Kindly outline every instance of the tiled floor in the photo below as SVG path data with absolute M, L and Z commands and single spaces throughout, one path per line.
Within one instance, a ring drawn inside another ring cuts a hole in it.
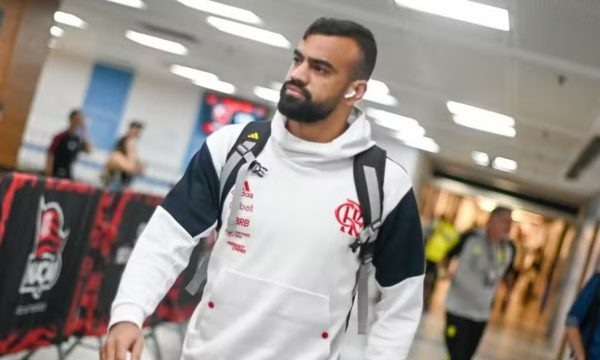
M 553 355 L 548 345 L 537 339 L 528 337 L 521 333 L 519 334 L 491 327 L 487 332 L 475 360 L 555 360 L 556 356 Z M 420 329 L 408 359 L 427 360 L 446 360 L 446 354 L 442 338 L 443 320 L 440 314 L 424 316 Z M 177 327 L 170 325 L 165 325 L 156 330 L 162 350 L 164 360 L 178 360 L 179 346 L 181 339 Z M 69 355 L 68 360 L 77 360 L 98 359 L 97 350 L 98 342 L 95 338 L 85 339 L 85 347 L 79 346 Z M 351 336 L 344 349 L 342 360 L 363 360 L 362 351 L 364 339 L 357 336 Z M 59 359 L 54 348 L 41 349 L 30 360 L 50 360 Z M 154 341 L 147 339 L 145 351 L 142 357 L 143 360 L 156 360 Z M 19 360 L 23 355 L 0 357 L 1 360 Z

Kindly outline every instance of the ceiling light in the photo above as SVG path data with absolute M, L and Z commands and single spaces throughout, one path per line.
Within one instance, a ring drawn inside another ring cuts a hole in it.
M 391 106 L 395 106 L 399 103 L 398 102 L 396 98 L 388 94 L 379 94 L 379 95 L 371 93 L 368 90 L 363 97 L 363 99 L 369 101 L 383 105 Z
M 200 80 L 194 80 L 193 83 L 198 86 L 209 89 L 228 94 L 234 94 L 236 89 L 233 84 L 218 80 L 208 80 L 202 79 Z
M 260 98 L 267 101 L 274 103 L 278 103 L 279 101 L 280 96 L 280 92 L 276 90 L 259 86 L 255 86 L 253 90 L 254 94 Z
M 478 202 L 479 207 L 483 210 L 488 212 L 492 212 L 497 206 L 497 203 L 493 200 L 486 198 L 480 198 Z
M 163 51 L 179 55 L 185 55 L 188 53 L 188 49 L 180 43 L 146 34 L 130 30 L 127 30 L 125 34 L 126 38 L 139 44 Z
M 512 117 L 499 113 L 487 110 L 473 106 L 453 101 L 447 101 L 447 107 L 450 112 L 455 115 L 459 115 L 463 117 L 469 117 L 476 118 L 480 120 L 485 121 L 492 122 L 496 124 L 510 127 L 514 127 L 516 121 Z
M 387 111 L 371 108 L 367 108 L 366 113 L 368 116 L 373 118 L 377 124 L 388 128 L 393 130 L 400 131 L 407 127 L 416 127 L 420 126 L 418 121 L 414 119 L 393 113 Z
M 174 74 L 191 80 L 206 81 L 219 81 L 218 77 L 214 74 L 193 68 L 188 67 L 179 65 L 171 65 L 170 72 Z
M 421 137 L 419 138 L 399 139 L 407 146 L 422 150 L 433 153 L 438 153 L 440 149 L 439 145 L 432 138 L 426 137 Z
M 107 1 L 118 4 L 135 8 L 141 9 L 146 8 L 146 4 L 141 0 L 105 0 Z
M 57 26 L 52 26 L 50 30 L 51 35 L 57 37 L 62 37 L 64 34 L 64 30 L 61 28 Z
M 475 151 L 473 151 L 471 156 L 472 156 L 473 161 L 479 165 L 484 166 L 488 166 L 490 162 L 490 159 L 488 154 L 483 152 Z
M 367 90 L 362 99 L 369 101 L 389 106 L 396 106 L 398 103 L 397 99 L 389 94 L 389 89 L 387 85 L 383 82 L 375 79 L 369 79 L 367 86 Z
M 496 157 L 493 161 L 492 166 L 496 169 L 502 171 L 509 172 L 513 172 L 518 169 L 518 165 L 516 161 L 506 158 L 500 157 Z
M 267 44 L 273 46 L 284 48 L 289 48 L 292 46 L 289 42 L 283 35 L 256 27 L 212 16 L 207 17 L 207 23 L 221 31 L 244 38 Z
M 251 11 L 233 6 L 209 0 L 177 0 L 181 3 L 186 6 L 205 12 L 243 22 L 254 24 L 262 24 L 262 20 L 257 15 Z
M 415 10 L 437 15 L 504 31 L 510 31 L 509 12 L 505 9 L 467 0 L 395 0 L 397 5 Z
M 83 29 L 87 28 L 87 23 L 80 18 L 75 15 L 68 13 L 60 11 L 56 11 L 54 14 L 54 20 L 59 23 L 66 25 L 75 27 Z
M 383 82 L 378 80 L 372 79 L 371 78 L 368 82 L 367 87 L 367 92 L 371 92 L 375 94 L 389 94 L 389 87 Z
M 421 126 L 418 126 L 414 127 L 408 127 L 394 133 L 393 137 L 400 140 L 405 140 L 411 138 L 420 138 L 424 136 L 426 132 L 424 128 Z
M 508 137 L 515 137 L 517 131 L 512 127 L 502 125 L 498 125 L 493 123 L 485 122 L 485 120 L 474 118 L 462 116 L 456 116 L 456 114 L 453 118 L 454 122 L 460 125 L 474 129 Z

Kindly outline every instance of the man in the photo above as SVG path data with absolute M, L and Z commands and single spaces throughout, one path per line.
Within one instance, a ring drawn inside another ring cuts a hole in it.
M 504 207 L 498 207 L 492 211 L 485 231 L 477 230 L 470 231 L 463 235 L 458 245 L 449 252 L 446 261 L 446 265 L 452 258 L 458 258 L 458 263 L 446 301 L 447 322 L 446 327 L 446 344 L 452 360 L 470 360 L 476 351 L 482 337 L 490 316 L 492 303 L 498 287 L 502 279 L 507 272 L 511 271 L 515 253 L 515 248 L 508 236 L 512 223 L 511 210 Z
M 580 292 L 567 317 L 567 330 L 566 328 L 567 339 L 573 350 L 575 360 L 587 360 L 600 359 L 600 272 L 596 272 Z
M 426 245 L 425 249 L 426 265 L 425 281 L 424 302 L 425 311 L 429 309 L 432 295 L 434 291 L 438 276 L 438 265 L 443 261 L 450 250 L 456 246 L 460 238 L 459 234 L 454 225 L 444 214 L 439 219 L 433 222 L 426 228 L 425 234 Z
M 271 136 L 257 159 L 269 171 L 262 177 L 251 173 L 245 182 L 240 214 L 243 219 L 233 233 L 221 228 L 212 253 L 204 295 L 189 324 L 181 359 L 291 360 L 338 359 L 359 266 L 358 257 L 348 246 L 356 239 L 351 232 L 360 220 L 353 173 L 353 157 L 372 146 L 369 123 L 355 105 L 365 94 L 368 80 L 375 66 L 377 49 L 372 33 L 361 25 L 349 21 L 321 18 L 309 27 L 296 50 L 282 90 L 277 113 L 271 122 Z M 196 242 L 215 229 L 219 219 L 227 219 L 232 197 L 229 193 L 223 206 L 219 208 L 219 177 L 228 153 L 244 126 L 232 125 L 223 128 L 211 135 L 191 162 L 183 178 L 168 195 L 149 222 L 130 258 L 112 309 L 111 327 L 101 355 L 104 360 L 123 359 L 128 349 L 137 360 L 142 347 L 141 326 L 184 267 Z M 383 219 L 373 256 L 373 263 L 381 299 L 375 307 L 376 319 L 369 332 L 365 360 L 391 360 L 406 359 L 421 313 L 424 270 L 424 252 L 419 216 L 409 177 L 400 166 L 388 159 L 385 170 Z M 238 240 L 238 233 L 249 236 Z
M 129 186 L 133 180 L 135 176 L 140 174 L 143 170 L 137 154 L 137 142 L 141 135 L 144 126 L 142 122 L 138 121 L 132 121 L 129 126 L 126 135 L 120 138 L 111 154 L 110 154 L 102 176 L 107 188 L 112 191 L 117 191 L 122 190 Z
M 54 137 L 50 146 L 48 149 L 46 158 L 45 175 L 61 178 L 72 179 L 72 166 L 80 152 L 91 153 L 91 147 L 83 113 L 79 110 L 73 110 L 69 115 L 69 128 Z

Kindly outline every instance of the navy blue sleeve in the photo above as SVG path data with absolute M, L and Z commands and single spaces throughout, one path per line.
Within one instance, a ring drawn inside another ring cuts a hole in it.
M 168 194 L 164 200 L 162 207 L 193 237 L 202 233 L 213 225 L 217 221 L 219 209 L 219 178 L 214 166 L 212 158 L 206 142 L 192 159 L 187 168 L 184 175 Z
M 585 320 L 585 318 L 594 301 L 598 299 L 598 293 L 600 285 L 600 273 L 596 273 L 588 282 L 581 291 L 577 297 L 567 316 L 566 324 L 569 326 L 575 326 L 579 327 Z
M 393 286 L 408 278 L 423 275 L 425 267 L 424 244 L 418 208 L 412 188 L 402 199 L 394 209 L 387 217 L 380 230 L 373 254 L 373 264 L 376 270 L 375 277 L 378 283 L 383 287 Z

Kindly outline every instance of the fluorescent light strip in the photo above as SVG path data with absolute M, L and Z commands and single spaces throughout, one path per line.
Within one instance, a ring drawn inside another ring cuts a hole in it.
M 233 84 L 218 80 L 207 80 L 203 79 L 201 80 L 194 80 L 193 83 L 198 86 L 228 94 L 234 94 L 236 90 L 235 86 Z
M 433 153 L 438 153 L 440 149 L 439 145 L 432 138 L 426 137 L 419 137 L 421 138 L 409 139 L 400 139 L 404 144 L 410 147 Z
M 207 17 L 207 23 L 212 26 L 223 32 L 262 43 L 282 48 L 290 48 L 291 46 L 290 42 L 281 34 L 273 32 L 252 26 L 233 21 L 212 16 Z
M 179 55 L 185 55 L 188 53 L 188 49 L 180 43 L 146 34 L 137 32 L 132 30 L 127 30 L 125 34 L 126 38 L 139 44 L 156 49 L 167 52 Z
M 518 167 L 518 163 L 514 160 L 502 157 L 496 157 L 493 161 L 492 166 L 496 169 L 502 171 L 508 172 L 512 172 L 516 171 Z
M 514 127 L 515 123 L 514 118 L 506 115 L 469 105 L 453 101 L 447 101 L 447 107 L 450 112 L 455 115 L 459 115 L 462 117 L 468 117 L 477 118 L 482 121 L 494 122 L 495 124 L 510 127 Z
M 407 127 L 416 127 L 420 126 L 418 121 L 414 119 L 386 111 L 373 108 L 366 108 L 366 114 L 376 120 L 379 125 L 384 126 L 388 128 L 393 130 L 400 131 Z
M 274 103 L 278 103 L 279 101 L 280 96 L 280 92 L 276 90 L 269 88 L 259 86 L 255 86 L 253 90 L 254 94 L 258 97 L 264 100 Z
M 121 5 L 139 9 L 143 9 L 146 8 L 146 4 L 141 0 L 106 0 L 106 1 Z
M 378 80 L 372 79 L 371 78 L 368 82 L 367 87 L 367 93 L 372 92 L 370 93 L 377 94 L 389 94 L 389 87 L 383 82 Z
M 213 1 L 209 0 L 177 0 L 182 4 L 191 8 L 216 15 L 229 18 L 235 20 L 258 25 L 262 24 L 262 20 L 256 14 L 249 10 Z
M 508 137 L 515 137 L 517 131 L 512 127 L 499 125 L 488 123 L 483 120 L 469 117 L 458 116 L 454 116 L 453 119 L 455 123 L 463 126 L 477 130 L 495 134 Z
M 472 152 L 472 157 L 473 161 L 479 165 L 484 166 L 488 166 L 490 162 L 490 158 L 488 154 L 483 152 L 475 151 Z
M 57 26 L 52 26 L 50 30 L 50 34 L 53 36 L 58 37 L 62 37 L 64 34 L 64 30 L 61 28 Z
M 87 27 L 87 23 L 80 18 L 75 15 L 68 13 L 60 11 L 56 11 L 54 14 L 54 20 L 58 23 L 82 29 L 86 29 Z
M 396 132 L 393 136 L 398 139 L 400 140 L 404 140 L 412 138 L 420 138 L 424 136 L 426 132 L 424 128 L 421 126 L 418 126 L 414 127 L 407 127 L 397 131 Z M 375 120 L 376 124 L 379 121 Z M 380 125 L 379 122 L 378 125 Z
M 445 17 L 474 24 L 505 31 L 510 31 L 510 25 L 509 12 L 505 9 L 467 0 L 395 0 L 397 5 L 415 10 Z
M 193 68 L 175 64 L 170 66 L 170 72 L 174 74 L 191 80 L 204 81 L 218 81 L 219 79 L 217 75 L 207 72 Z
M 369 79 L 367 86 L 367 90 L 363 98 L 365 100 L 384 105 L 389 106 L 396 106 L 398 103 L 397 99 L 389 94 L 389 89 L 387 85 L 383 82 L 375 79 Z
M 363 97 L 363 99 L 372 102 L 388 106 L 395 106 L 398 104 L 398 100 L 394 97 L 388 94 L 374 94 L 367 91 Z

